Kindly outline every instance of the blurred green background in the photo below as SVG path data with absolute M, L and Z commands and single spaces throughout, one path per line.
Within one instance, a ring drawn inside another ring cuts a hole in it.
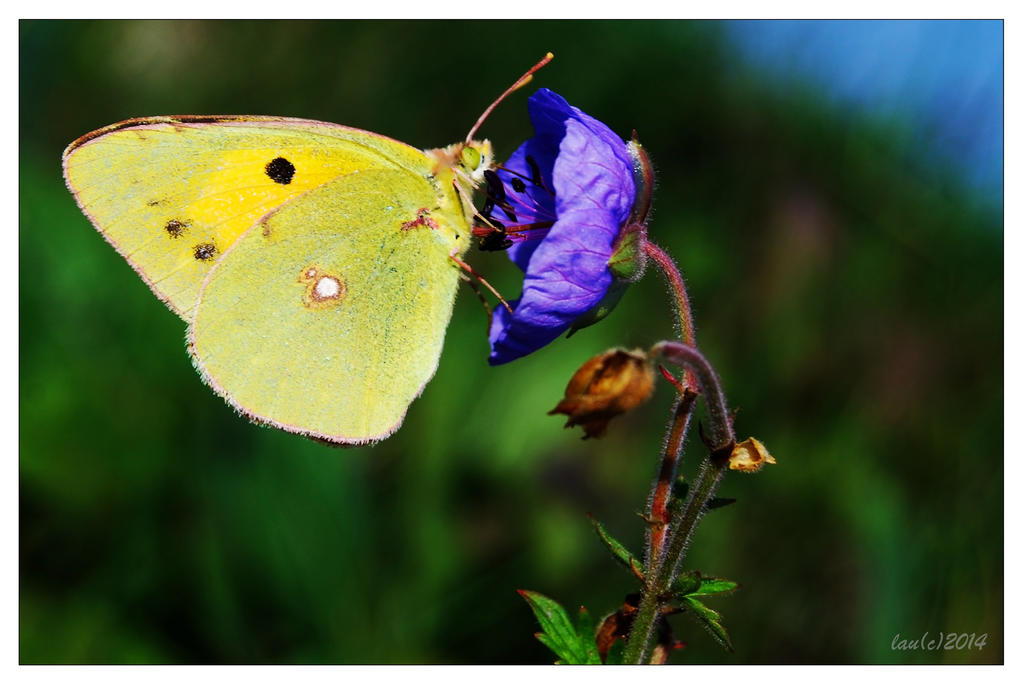
M 739 502 L 706 517 L 690 549 L 689 566 L 742 582 L 741 591 L 711 604 L 723 612 L 737 651 L 728 655 L 686 617 L 675 618 L 676 635 L 690 645 L 671 657 L 674 663 L 816 663 L 999 662 L 1003 661 L 1002 200 L 978 191 L 951 157 L 923 151 L 910 114 L 850 109 L 799 78 L 776 78 L 741 58 L 724 24 L 697 22 L 23 22 L 20 27 L 20 660 L 27 663 L 546 663 L 553 658 L 532 636 L 538 627 L 515 588 L 533 589 L 600 615 L 614 609 L 634 583 L 606 554 L 585 519 L 589 511 L 638 551 L 642 540 L 641 510 L 655 469 L 672 393 L 663 387 L 642 410 L 613 422 L 606 438 L 589 442 L 548 415 L 579 363 L 613 345 L 646 346 L 672 334 L 665 288 L 652 271 L 603 323 L 502 368 L 488 367 L 484 314 L 468 288 L 458 298 L 439 369 L 398 434 L 377 446 L 344 450 L 248 424 L 203 385 L 186 357 L 183 322 L 161 304 L 79 212 L 60 175 L 60 151 L 87 131 L 133 116 L 190 113 L 287 115 L 345 123 L 428 148 L 460 140 L 484 106 L 548 49 L 557 57 L 536 79 L 627 137 L 635 127 L 659 170 L 651 235 L 675 255 L 687 279 L 702 348 L 721 373 L 740 437 L 757 436 L 779 463 L 753 476 L 729 474 L 718 493 Z M 482 129 L 504 157 L 531 134 L 524 103 L 532 85 L 500 107 Z M 893 636 L 916 637 L 926 632 L 988 633 L 983 651 L 892 651 Z M 502 255 L 473 252 L 468 260 L 509 296 L 518 296 L 517 272 Z M 694 439 L 683 467 L 690 476 L 702 454 Z

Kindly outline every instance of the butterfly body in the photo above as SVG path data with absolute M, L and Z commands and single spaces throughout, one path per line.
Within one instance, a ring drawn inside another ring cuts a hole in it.
M 490 163 L 489 144 L 472 142 L 426 152 L 371 132 L 316 121 L 267 117 L 184 117 L 134 119 L 96 131 L 72 143 L 64 153 L 64 178 L 83 211 L 161 299 L 189 324 L 189 349 L 200 375 L 225 399 L 250 419 L 331 442 L 364 443 L 387 437 L 402 422 L 406 409 L 435 372 L 460 273 L 450 257 L 460 257 L 469 246 L 473 209 L 468 200 L 471 184 Z

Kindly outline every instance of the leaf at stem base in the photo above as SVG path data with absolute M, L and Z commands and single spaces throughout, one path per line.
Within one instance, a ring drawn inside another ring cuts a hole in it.
M 542 631 L 536 634 L 537 639 L 551 650 L 559 658 L 558 663 L 571 664 L 601 664 L 596 643 L 593 621 L 586 609 L 581 607 L 578 621 L 575 626 L 564 609 L 558 602 L 539 593 L 520 589 L 519 593 L 530 606 L 541 627 Z

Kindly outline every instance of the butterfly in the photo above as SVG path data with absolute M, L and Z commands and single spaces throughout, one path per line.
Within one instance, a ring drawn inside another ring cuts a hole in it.
M 550 53 L 485 110 L 463 143 L 425 151 L 375 133 L 325 122 L 269 116 L 166 116 L 131 119 L 92 132 L 69 144 L 63 155 L 64 179 L 82 211 L 163 302 L 186 322 L 189 356 L 204 381 L 243 415 L 256 422 L 331 443 L 360 444 L 385 439 L 401 425 L 408 407 L 436 371 L 459 280 L 461 258 L 470 245 L 475 210 L 470 195 L 494 164 L 490 142 L 473 140 L 474 132 L 499 101 L 524 84 L 551 58 Z

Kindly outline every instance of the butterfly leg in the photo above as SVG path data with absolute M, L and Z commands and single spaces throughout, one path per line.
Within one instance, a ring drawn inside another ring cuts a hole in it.
M 448 257 L 467 274 L 475 278 L 481 284 L 487 288 L 490 292 L 496 296 L 501 303 L 511 315 L 513 311 L 511 307 L 498 291 L 492 286 L 470 266 L 459 258 L 457 252 L 453 250 Z
M 460 274 L 461 280 L 467 284 L 473 290 L 484 309 L 487 316 L 487 333 L 489 334 L 493 320 L 493 311 L 476 281 L 475 281 L 465 274 Z

